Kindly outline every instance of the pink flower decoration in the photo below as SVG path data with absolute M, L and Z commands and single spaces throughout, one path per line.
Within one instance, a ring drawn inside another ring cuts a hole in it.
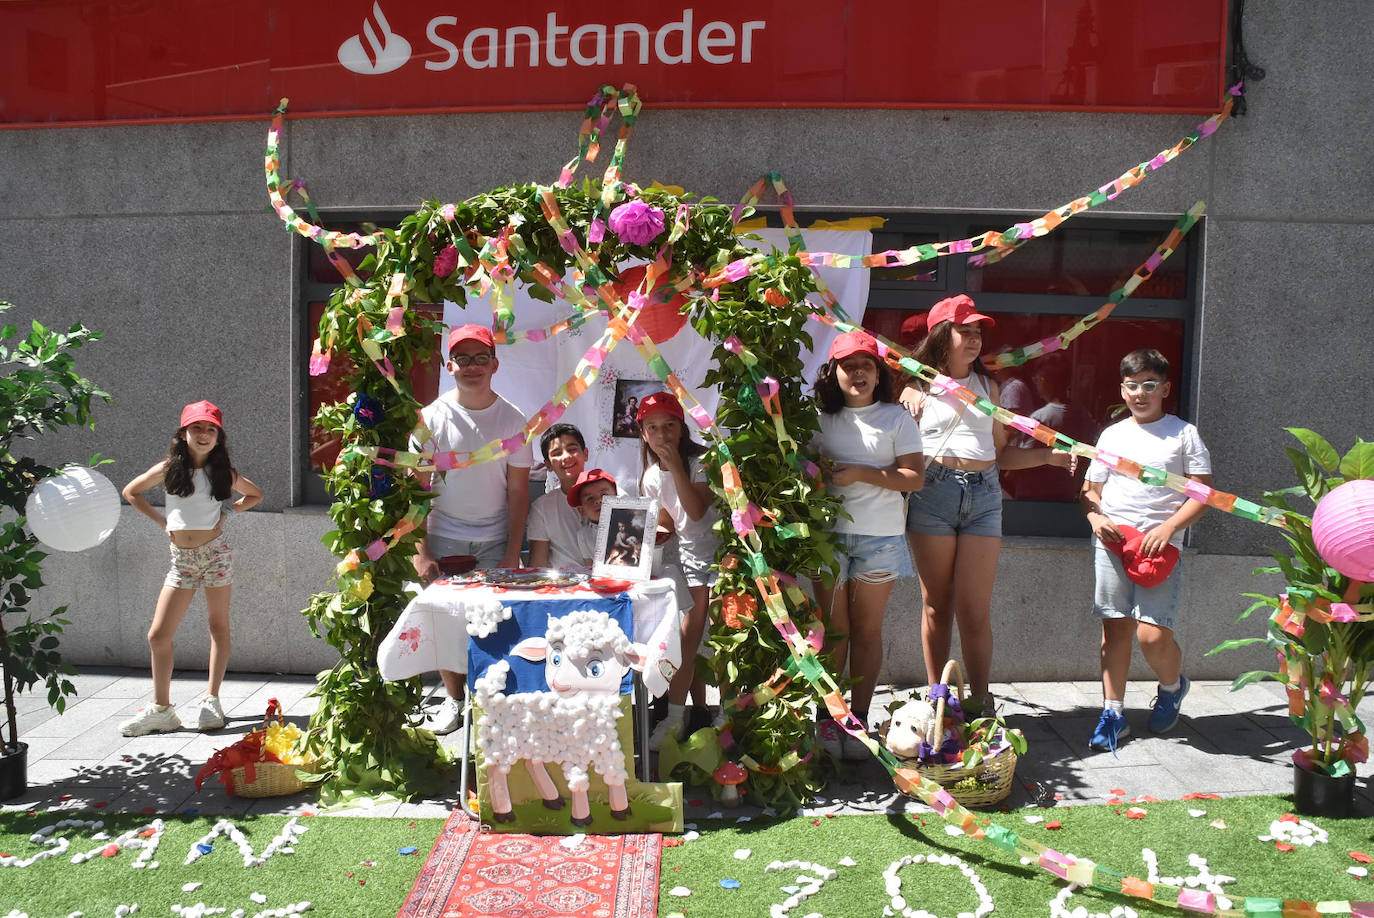
M 1331 603 L 1331 617 L 1333 621 L 1345 623 L 1354 622 L 1358 621 L 1358 615 L 1353 607 L 1347 603 Z
M 451 203 L 445 205 L 440 209 L 440 214 L 443 219 L 450 222 L 454 220 L 456 215 L 456 206 Z
M 626 243 L 632 245 L 644 245 L 653 241 L 664 229 L 664 214 L 662 210 L 652 206 L 639 199 L 634 199 L 618 206 L 611 212 L 609 220 L 610 228 Z
M 435 258 L 433 271 L 435 276 L 441 278 L 447 278 L 457 269 L 458 255 L 456 247 L 451 244 L 444 247 Z

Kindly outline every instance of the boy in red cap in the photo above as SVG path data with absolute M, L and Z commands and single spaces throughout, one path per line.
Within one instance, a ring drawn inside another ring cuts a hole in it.
M 561 569 L 585 567 L 590 554 L 583 554 L 584 549 L 595 537 L 594 529 L 569 498 L 585 467 L 588 455 L 584 436 L 576 426 L 568 423 L 558 423 L 546 430 L 539 440 L 545 465 L 557 476 L 560 488 L 535 498 L 530 510 L 527 530 L 530 565 L 539 568 L 552 566 Z
M 1181 568 L 1176 563 L 1167 571 L 1169 557 L 1176 559 L 1185 531 L 1206 509 L 1206 505 L 1166 487 L 1149 485 L 1094 459 L 1087 472 L 1081 502 L 1094 533 L 1095 613 L 1102 623 L 1101 657 L 1104 709 L 1089 742 L 1090 749 L 1115 752 L 1118 742 L 1131 732 L 1124 714 L 1124 696 L 1134 638 L 1138 637 L 1143 655 L 1160 682 L 1148 724 L 1151 733 L 1164 733 L 1175 726 L 1190 681 L 1181 673 L 1182 655 L 1174 634 L 1181 594 Z M 1195 426 L 1165 412 L 1163 404 L 1170 391 L 1167 360 L 1155 349 L 1138 349 L 1121 359 L 1122 396 L 1132 416 L 1105 429 L 1097 442 L 1100 451 L 1211 485 L 1210 454 Z
M 532 454 L 522 447 L 504 458 L 442 473 L 433 482 L 434 496 L 426 523 L 426 537 L 419 543 L 414 561 L 418 575 L 427 583 L 441 575 L 436 558 L 452 555 L 475 555 L 478 569 L 519 567 L 529 501 L 529 478 Z M 493 441 L 507 438 L 522 430 L 526 418 L 518 408 L 492 390 L 491 380 L 499 365 L 491 332 L 482 326 L 471 324 L 456 327 L 449 333 L 446 368 L 457 385 L 421 410 L 424 423 L 435 436 L 429 447 L 437 451 L 471 451 Z M 428 725 L 437 734 L 453 733 L 461 721 L 463 677 L 460 673 L 440 671 L 448 698 Z

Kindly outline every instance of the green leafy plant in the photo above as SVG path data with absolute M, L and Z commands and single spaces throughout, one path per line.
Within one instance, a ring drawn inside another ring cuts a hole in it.
M 37 540 L 24 529 L 25 501 L 39 481 L 56 471 L 29 456 L 13 453 L 17 441 L 33 439 L 56 428 L 71 426 L 93 427 L 91 408 L 94 399 L 110 400 L 109 395 L 75 372 L 73 351 L 102 336 L 76 323 L 64 333 L 50 330 L 35 320 L 28 335 L 20 340 L 15 324 L 0 327 L 0 365 L 6 369 L 0 380 L 0 504 L 19 516 L 0 527 L 0 675 L 5 713 L 5 732 L 0 735 L 0 748 L 7 752 L 18 748 L 16 694 L 41 683 L 46 687 L 48 703 L 61 714 L 76 689 L 68 677 L 76 671 L 60 657 L 59 638 L 67 622 L 65 605 L 36 618 L 26 609 L 34 593 L 43 586 L 41 565 L 47 554 L 39 549 Z M 12 308 L 12 304 L 0 300 L 0 315 Z
M 1254 602 L 1240 617 L 1241 621 L 1258 609 L 1272 609 L 1265 636 L 1227 640 L 1209 653 L 1262 643 L 1274 649 L 1279 663 L 1278 670 L 1245 672 L 1234 680 L 1233 691 L 1261 679 L 1274 679 L 1286 685 L 1290 719 L 1309 734 L 1311 747 L 1294 751 L 1297 766 L 1335 776 L 1353 773 L 1355 763 L 1366 760 L 1368 748 L 1365 729 L 1354 710 L 1369 689 L 1374 672 L 1374 621 L 1365 620 L 1373 610 L 1374 586 L 1352 581 L 1325 563 L 1314 546 L 1311 511 L 1298 505 L 1317 502 L 1336 487 L 1350 480 L 1374 478 L 1374 444 L 1358 439 L 1344 457 L 1322 436 L 1306 428 L 1286 428 L 1302 445 L 1285 450 L 1301 484 L 1263 493 L 1267 503 L 1283 511 L 1289 552 L 1273 552 L 1277 566 L 1256 569 L 1255 574 L 1282 574 L 1287 584 L 1278 595 L 1249 593 Z

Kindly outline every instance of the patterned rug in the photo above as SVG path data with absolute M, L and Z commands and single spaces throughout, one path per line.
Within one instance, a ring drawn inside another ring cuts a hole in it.
M 573 846 L 574 837 L 481 832 L 478 824 L 458 809 L 447 821 L 397 918 L 450 918 L 454 916 L 508 916 L 512 918 L 557 918 L 561 916 L 587 916 L 591 918 L 651 918 L 656 915 L 662 835 L 585 835 Z

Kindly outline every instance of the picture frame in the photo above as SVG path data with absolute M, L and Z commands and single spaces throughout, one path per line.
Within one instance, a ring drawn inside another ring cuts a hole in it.
M 592 567 L 594 576 L 633 581 L 650 580 L 654 554 L 659 507 L 657 498 L 630 497 L 616 495 L 603 498 Z

